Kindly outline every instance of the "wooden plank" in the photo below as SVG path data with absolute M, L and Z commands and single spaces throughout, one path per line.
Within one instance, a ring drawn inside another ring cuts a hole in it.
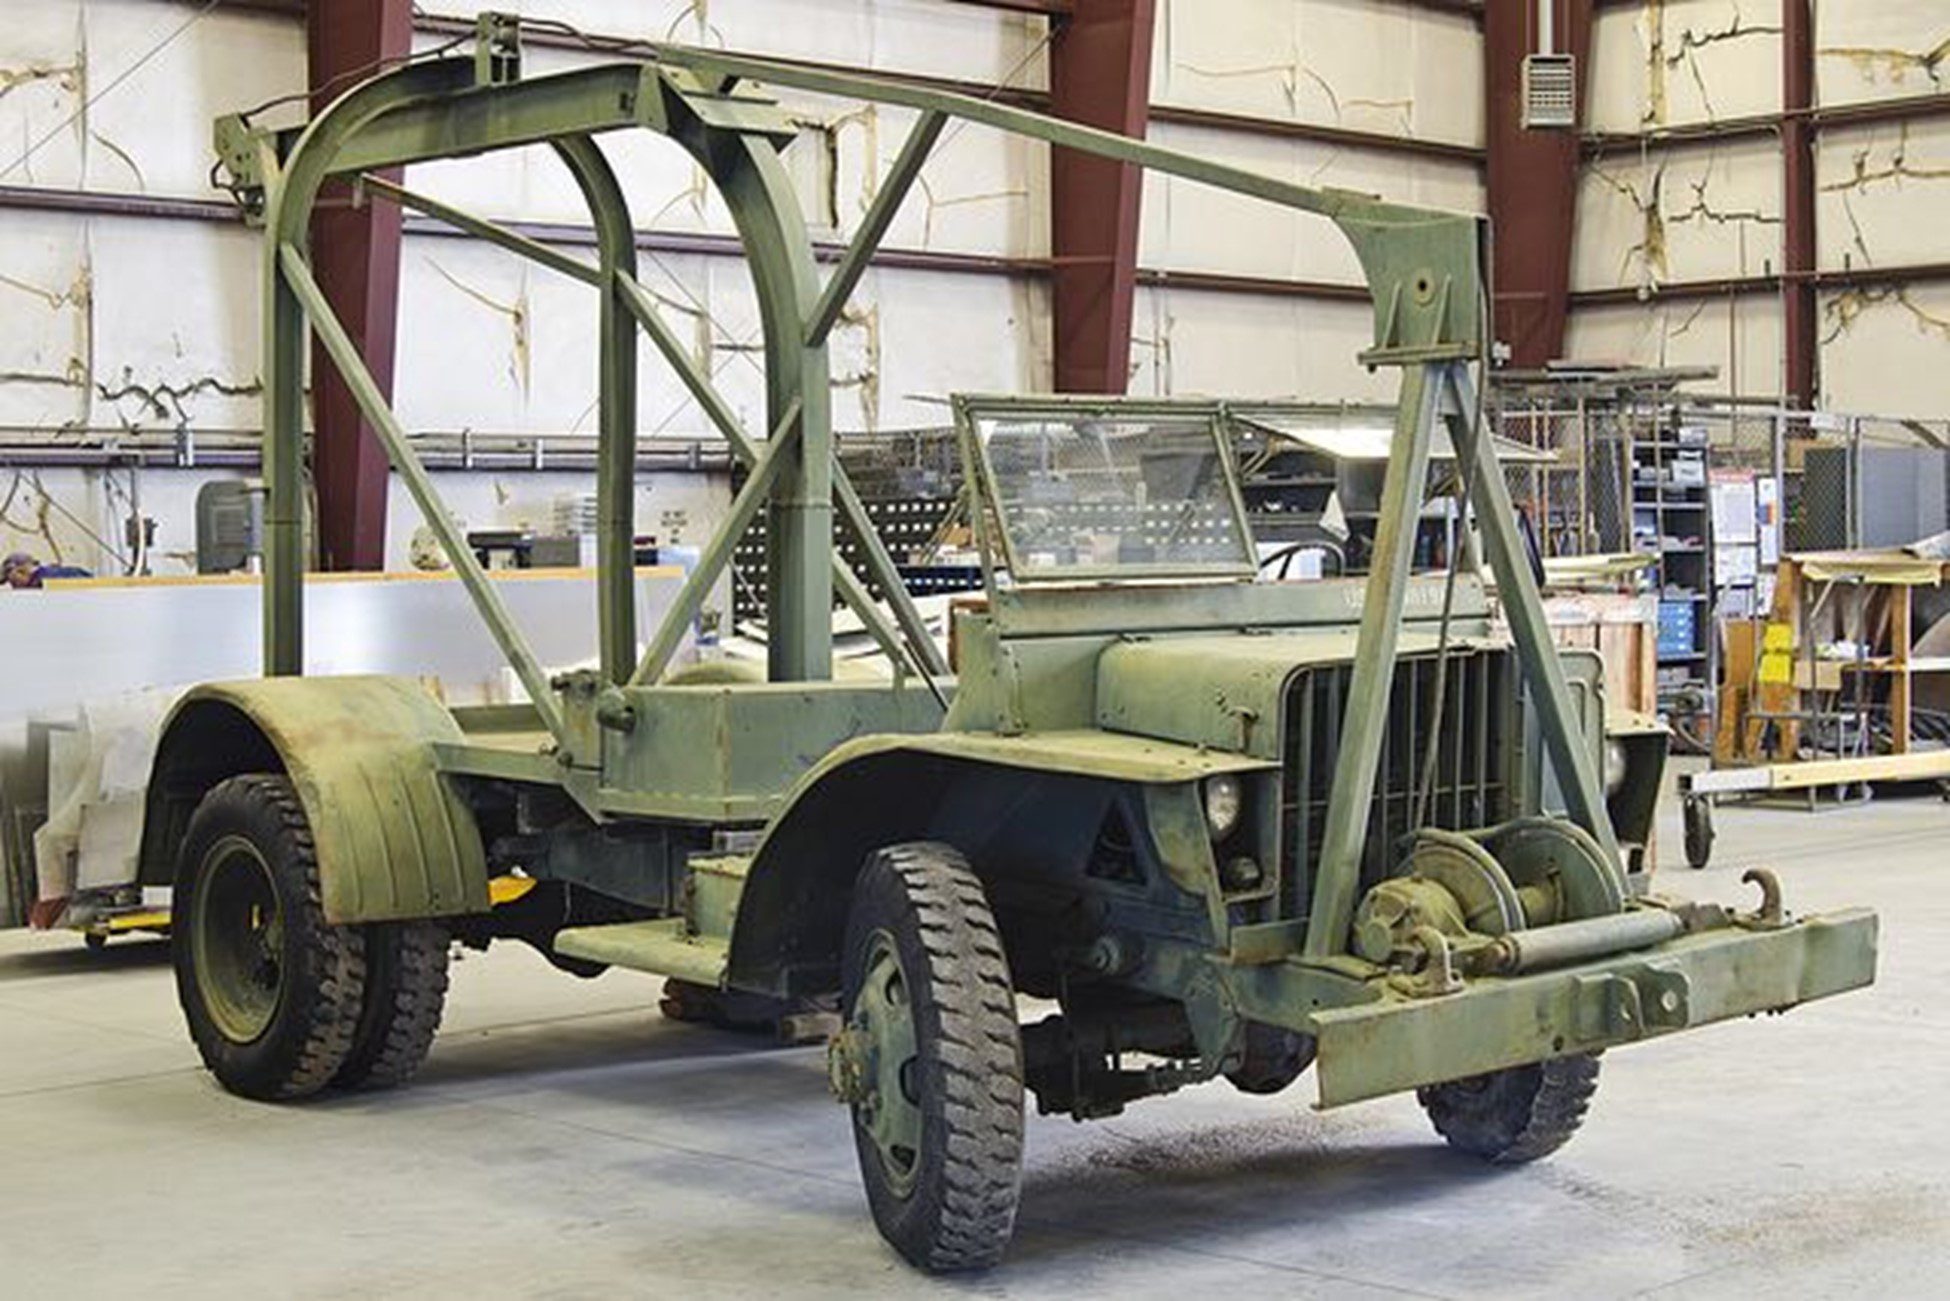
M 1888 755 L 1854 759 L 1824 760 L 1778 765 L 1772 771 L 1771 789 L 1784 791 L 1875 781 L 1906 781 L 1950 778 L 1950 749 L 1899 755 Z
M 1739 761 L 1749 757 L 1741 723 L 1752 695 L 1757 666 L 1762 622 L 1755 620 L 1729 620 L 1724 625 L 1724 646 L 1713 753 L 1715 763 Z
M 1744 768 L 1719 769 L 1691 776 L 1690 790 L 1705 794 L 1787 792 L 1871 782 L 1950 780 L 1950 749 L 1898 755 L 1885 755 L 1862 758 L 1818 760 Z

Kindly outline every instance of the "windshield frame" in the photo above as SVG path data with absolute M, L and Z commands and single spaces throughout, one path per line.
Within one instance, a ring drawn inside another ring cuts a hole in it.
M 1161 580 L 1250 581 L 1257 576 L 1256 549 L 1223 404 L 1215 400 L 956 394 L 952 400 L 971 506 L 970 515 L 986 580 L 994 588 L 998 571 L 1007 572 L 1009 586 L 1019 587 L 1090 583 L 1147 582 Z M 1225 486 L 1225 499 L 1245 552 L 1241 561 L 1190 562 L 1178 561 L 1056 566 L 1038 565 L 1025 568 L 1001 500 L 998 479 L 979 425 L 987 420 L 1036 420 L 1071 421 L 1084 418 L 1125 419 L 1165 418 L 1205 424 Z

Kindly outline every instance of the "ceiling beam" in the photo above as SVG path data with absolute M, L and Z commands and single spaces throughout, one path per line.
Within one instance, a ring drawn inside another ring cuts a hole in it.
M 1128 388 L 1143 185 L 1142 168 L 1061 148 L 1050 149 L 1052 247 L 1055 267 L 1052 283 L 1055 388 L 1058 392 L 1121 394 Z M 1075 11 L 1058 30 L 1050 48 L 1051 113 L 1060 118 L 1139 139 L 1148 133 L 1156 0 L 1077 0 Z
M 317 535 L 323 567 L 329 570 L 383 570 L 390 467 L 384 448 L 321 343 L 315 343 L 312 367 L 315 435 L 313 468 L 317 497 Z M 342 181 L 327 185 L 313 214 L 309 236 L 319 285 L 389 402 L 393 388 L 401 265 L 402 213 L 390 205 L 353 205 L 350 185 Z M 382 60 L 409 54 L 413 36 L 412 0 L 336 0 L 331 6 L 313 5 L 307 19 L 308 61 L 314 113 L 324 110 L 344 79 Z
M 950 3 L 1049 17 L 1055 19 L 1066 18 L 1074 12 L 1075 6 L 1071 0 L 946 0 Z
M 155 220 L 193 221 L 242 227 L 243 212 L 230 201 L 0 185 L 0 209 Z M 1372 302 L 1366 286 L 1357 282 L 1295 280 L 1193 270 L 1138 267 L 1137 283 L 1153 288 L 1294 298 L 1327 302 Z M 1057 270 L 1051 258 L 882 247 L 870 261 L 876 267 L 965 275 L 1048 278 Z M 639 249 L 656 254 L 743 259 L 745 250 L 737 236 L 715 233 L 641 230 L 636 238 Z M 594 249 L 597 241 L 592 227 L 571 223 L 508 221 L 500 224 L 516 233 L 554 247 Z M 438 220 L 410 214 L 404 220 L 405 234 L 417 237 L 471 238 Z M 848 247 L 834 240 L 815 243 L 814 254 L 821 262 L 838 262 Z
M 1524 125 L 1523 86 L 1525 58 L 1536 50 L 1535 5 L 1511 0 L 1491 6 L 1485 21 L 1485 70 L 1489 212 L 1497 246 L 1492 272 L 1494 337 L 1509 348 L 1511 367 L 1536 369 L 1564 356 L 1579 175 L 1579 136 L 1575 130 L 1535 130 Z M 1580 120 L 1587 102 L 1593 17 L 1592 0 L 1554 0 L 1558 51 L 1574 54 L 1579 68 Z
M 1785 390 L 1789 405 L 1804 410 L 1814 410 L 1818 394 L 1819 312 L 1817 289 L 1810 278 L 1817 268 L 1817 190 L 1814 128 L 1809 116 L 1815 105 L 1815 45 L 1812 0 L 1782 0 L 1783 105 L 1782 154 L 1783 269 Z
M 1824 106 L 1810 106 L 1766 113 L 1627 132 L 1587 132 L 1583 138 L 1583 151 L 1588 158 L 1682 145 L 1706 145 L 1776 137 L 1789 122 L 1804 122 L 1818 132 L 1950 117 L 1950 93 L 1940 92 Z
M 1950 261 L 1819 270 L 1799 275 L 1764 274 L 1669 282 L 1644 291 L 1634 285 L 1575 291 L 1571 296 L 1575 308 L 1626 306 L 1643 307 L 1660 303 L 1718 298 L 1780 295 L 1784 285 L 1805 286 L 1819 293 L 1837 293 L 1855 290 L 1898 289 L 1909 285 L 1950 281 Z

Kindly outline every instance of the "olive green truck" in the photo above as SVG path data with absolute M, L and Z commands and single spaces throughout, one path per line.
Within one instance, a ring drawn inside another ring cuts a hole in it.
M 837 1008 L 827 1056 L 877 1226 L 907 1260 L 932 1271 L 990 1266 L 1005 1252 L 1017 1206 L 1027 1090 L 1043 1112 L 1090 1118 L 1204 1080 L 1271 1093 L 1314 1066 L 1325 1107 L 1413 1089 L 1448 1142 L 1496 1163 L 1536 1159 L 1563 1143 L 1584 1117 L 1603 1049 L 1844 992 L 1873 981 L 1877 919 L 1866 911 L 1792 918 L 1764 872 L 1754 912 L 1647 896 L 1629 865 L 1647 833 L 1664 749 L 1608 763 L 1596 664 L 1555 648 L 1472 385 L 1484 352 L 1487 233 L 1482 220 L 1290 184 L 999 104 L 904 84 L 667 45 L 608 46 L 617 57 L 549 76 L 523 76 L 519 20 L 485 14 L 473 52 L 418 60 L 357 85 L 299 131 L 218 123 L 222 174 L 265 234 L 265 677 L 192 690 L 168 722 L 155 763 L 142 849 L 144 882 L 173 885 L 180 1000 L 202 1057 L 226 1089 L 263 1100 L 403 1082 L 427 1054 L 442 1012 L 451 943 L 520 938 L 571 971 L 629 968 L 670 978 L 679 990 L 779 1009 Z M 1370 576 L 1353 581 L 1261 582 L 1221 409 L 1211 402 L 961 397 L 954 408 L 987 599 L 959 613 L 952 674 L 833 451 L 827 337 L 945 124 L 957 119 L 1167 173 L 1324 218 L 1354 245 L 1375 299 L 1375 343 L 1359 361 L 1401 372 L 1401 401 Z M 305 233 L 323 184 L 343 177 L 589 285 L 601 316 L 600 668 L 551 677 L 528 650 L 311 273 Z M 304 359 L 315 336 L 350 387 L 522 683 L 530 704 L 450 710 L 408 680 L 303 677 Z M 634 222 L 598 138 L 631 128 L 667 136 L 712 177 L 742 236 L 765 327 L 769 427 L 746 431 L 637 280 Z M 745 468 L 730 511 L 661 625 L 640 645 L 631 578 L 638 337 L 673 366 Z M 795 132 L 765 84 L 905 109 L 915 125 L 851 245 L 824 278 L 778 152 Z M 406 164 L 538 144 L 552 147 L 588 199 L 598 246 L 585 258 L 446 206 L 378 175 Z M 676 661 L 686 629 L 759 512 L 768 521 L 767 665 L 751 678 Z M 1455 442 L 1480 563 L 1414 577 L 1409 553 L 1437 427 Z M 895 666 L 884 680 L 833 679 L 835 607 L 853 609 Z M 859 571 L 837 557 L 835 529 L 858 541 Z

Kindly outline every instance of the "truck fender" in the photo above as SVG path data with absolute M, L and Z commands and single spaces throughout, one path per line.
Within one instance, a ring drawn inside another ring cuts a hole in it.
M 483 842 L 473 812 L 435 760 L 434 743 L 461 740 L 460 729 L 448 711 L 415 680 L 368 676 L 266 679 L 198 686 L 183 697 L 163 725 L 147 793 L 139 874 L 144 885 L 173 885 L 180 846 L 196 806 L 217 783 L 246 773 L 287 774 L 305 811 L 317 849 L 324 911 L 329 922 L 344 924 L 437 917 L 489 911 L 488 875 Z
M 836 749 L 798 783 L 755 853 L 740 900 L 728 954 L 728 981 L 734 987 L 786 996 L 827 993 L 836 988 L 839 957 L 854 880 L 870 853 L 887 845 L 925 839 L 955 844 L 986 877 L 1001 866 L 981 853 L 999 829 L 1033 820 L 1036 846 L 1053 863 L 1087 857 L 1109 801 L 1119 790 L 1144 792 L 1184 787 L 1214 773 L 1256 771 L 1272 766 L 1247 757 L 1088 729 L 1020 737 L 965 733 L 864 737 Z M 1046 865 L 1010 861 L 1011 873 L 1034 873 Z

